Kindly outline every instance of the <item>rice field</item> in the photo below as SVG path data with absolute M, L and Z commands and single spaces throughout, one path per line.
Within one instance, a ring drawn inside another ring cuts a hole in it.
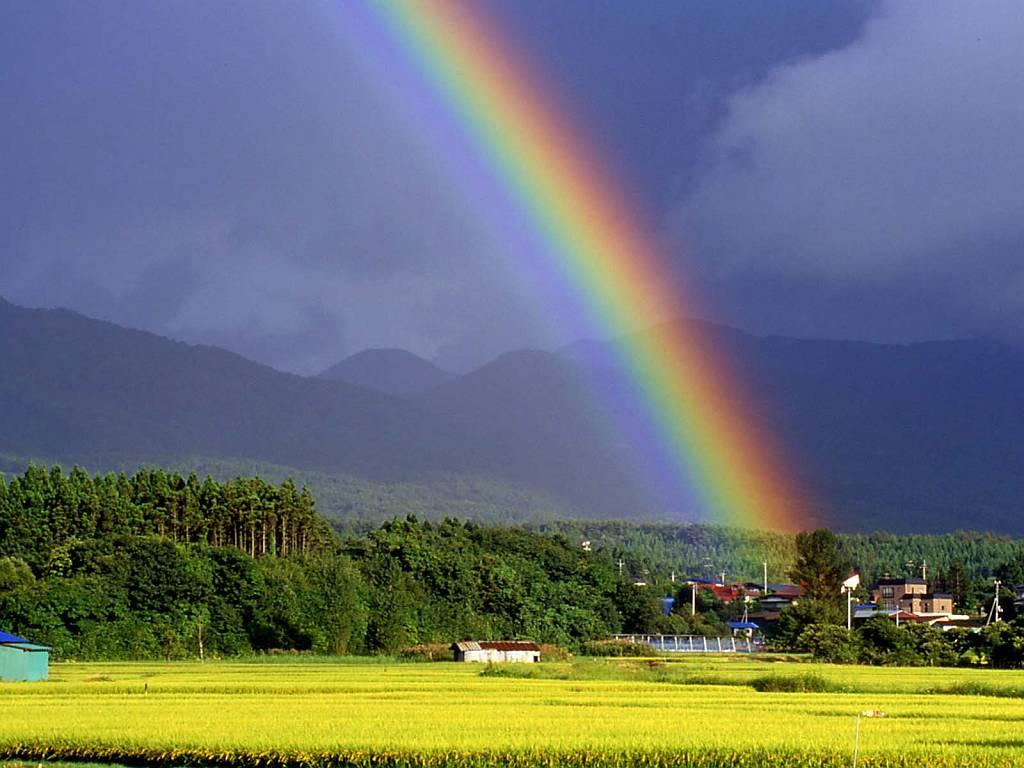
M 859 719 L 858 766 L 1024 766 L 1024 671 L 858 668 L 729 657 L 691 657 L 676 660 L 624 661 L 603 660 L 484 669 L 477 665 L 347 661 L 54 664 L 49 683 L 1 683 L 0 758 L 11 761 L 79 761 L 138 765 L 297 766 L 407 766 L 411 768 L 466 768 L 482 766 L 852 766 L 854 739 Z M 823 692 L 782 692 L 777 689 L 807 687 Z

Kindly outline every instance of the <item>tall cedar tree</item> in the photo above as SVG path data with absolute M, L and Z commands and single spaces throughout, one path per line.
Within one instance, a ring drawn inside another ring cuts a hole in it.
M 840 599 L 842 582 L 846 579 L 849 573 L 850 563 L 841 551 L 838 539 L 830 529 L 821 528 L 813 531 L 799 533 L 796 537 L 796 561 L 790 573 L 791 578 L 803 587 L 805 599 L 835 602 Z

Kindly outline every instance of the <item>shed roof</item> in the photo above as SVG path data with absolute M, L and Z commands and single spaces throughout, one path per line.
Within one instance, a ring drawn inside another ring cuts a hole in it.
M 6 632 L 0 630 L 0 647 L 12 648 L 24 651 L 48 651 L 52 649 L 48 646 L 36 643 Z
M 503 651 L 540 651 L 539 645 L 530 641 L 480 641 L 480 648 Z
M 506 651 L 540 651 L 540 647 L 536 643 L 529 641 L 461 641 L 452 644 L 451 649 L 461 651 L 491 650 Z
M 0 630 L 0 644 L 27 644 L 31 642 L 28 640 Z

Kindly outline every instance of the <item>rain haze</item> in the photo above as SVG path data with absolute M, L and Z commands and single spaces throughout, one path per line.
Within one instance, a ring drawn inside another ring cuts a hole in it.
M 439 161 L 394 87 L 371 65 L 343 4 L 254 2 L 11 2 L 0 9 L 0 178 L 0 297 L 32 307 L 59 307 L 183 340 L 222 346 L 282 370 L 311 374 L 367 347 L 399 347 L 461 372 L 512 348 L 561 346 L 585 332 L 537 300 L 516 270 L 517 254 L 476 217 L 459 179 Z M 684 3 L 540 2 L 488 3 L 509 40 L 543 75 L 564 112 L 638 208 L 711 319 L 754 333 L 893 341 L 979 336 L 1017 340 L 1024 320 L 1024 161 L 1015 147 L 1024 125 L 1019 85 L 1024 66 L 1024 6 L 1014 3 Z

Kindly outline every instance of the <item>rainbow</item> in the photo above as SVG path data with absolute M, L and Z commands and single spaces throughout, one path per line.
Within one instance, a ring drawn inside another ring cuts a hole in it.
M 539 81 L 475 3 L 456 0 L 373 0 L 370 11 L 392 44 L 428 82 L 431 94 L 455 120 L 478 161 L 489 169 L 558 270 L 601 334 L 616 339 L 616 352 L 677 468 L 699 492 L 704 514 L 719 522 L 792 531 L 804 527 L 799 493 L 788 478 L 783 457 L 752 416 L 754 409 L 728 368 L 701 335 L 696 323 L 663 323 L 658 333 L 626 333 L 643 325 L 697 314 L 692 298 L 685 297 L 662 252 L 588 146 L 586 140 L 542 88 Z

